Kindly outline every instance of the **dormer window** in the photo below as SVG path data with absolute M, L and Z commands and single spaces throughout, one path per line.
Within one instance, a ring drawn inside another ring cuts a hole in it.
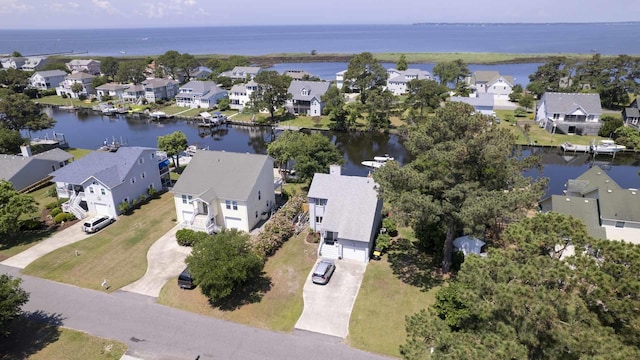
M 309 94 L 309 90 L 305 88 L 304 87 L 301 91 L 301 95 L 304 96 L 308 96 Z

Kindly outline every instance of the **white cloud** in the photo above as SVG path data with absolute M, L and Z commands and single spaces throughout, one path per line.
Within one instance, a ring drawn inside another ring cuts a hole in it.
M 63 3 L 57 2 L 53 3 L 44 4 L 48 9 L 55 12 L 64 13 L 72 13 L 77 12 L 74 10 L 78 9 L 79 5 L 78 3 L 72 2 Z
M 78 8 L 79 6 L 79 4 L 74 2 L 68 2 L 68 6 L 72 8 Z
M 114 14 L 119 12 L 118 9 L 113 6 L 110 1 L 106 0 L 91 0 L 92 3 L 97 7 L 104 10 L 109 14 Z
M 153 18 L 151 19 L 158 18 L 156 19 L 163 18 L 165 15 L 165 8 L 164 4 L 160 3 L 156 5 L 156 4 L 149 3 L 145 3 L 143 4 L 144 10 L 144 14 L 149 18 Z
M 0 0 L 0 13 L 8 14 L 20 12 L 24 12 L 33 8 L 33 7 L 26 4 L 22 1 L 18 0 Z
M 147 2 L 143 4 L 143 14 L 149 18 L 158 19 L 163 18 L 168 15 L 183 15 L 183 14 L 195 11 L 200 14 L 202 14 L 204 10 L 200 8 L 196 10 L 186 9 L 191 8 L 197 5 L 197 0 L 170 0 L 167 2 L 159 2 L 151 3 Z

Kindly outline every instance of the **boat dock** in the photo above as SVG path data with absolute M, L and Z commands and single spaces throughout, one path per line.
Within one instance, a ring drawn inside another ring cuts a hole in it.
M 591 151 L 591 146 L 589 145 L 578 145 L 567 142 L 564 143 L 560 145 L 560 146 L 564 153 L 568 151 L 571 152 L 580 152 L 587 153 Z

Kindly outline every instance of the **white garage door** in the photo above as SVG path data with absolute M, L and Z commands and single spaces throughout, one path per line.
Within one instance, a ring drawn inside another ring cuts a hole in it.
M 227 217 L 225 217 L 225 228 L 229 229 L 233 228 L 241 230 L 244 230 L 244 226 L 243 226 L 241 218 Z
M 110 215 L 109 209 L 107 204 L 98 203 L 94 203 L 96 215 Z
M 183 221 L 191 221 L 193 217 L 193 212 L 191 211 L 182 211 Z
M 359 261 L 366 262 L 368 259 L 367 253 L 368 249 L 364 243 L 353 241 L 346 241 L 343 245 L 342 250 L 343 254 L 342 255 L 344 259 L 356 260 Z

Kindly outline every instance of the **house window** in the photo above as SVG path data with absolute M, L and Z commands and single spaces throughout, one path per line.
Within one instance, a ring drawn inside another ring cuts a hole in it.
M 233 210 L 238 210 L 238 205 L 237 201 L 232 201 L 232 204 Z
M 135 176 L 134 178 L 133 176 L 131 179 L 131 184 L 135 184 L 136 180 Z
M 301 91 L 301 95 L 303 96 L 307 96 L 308 94 L 308 90 L 305 88 L 304 87 Z
M 320 216 L 316 216 L 315 218 L 315 222 L 318 224 L 321 224 L 323 219 L 324 218 Z
M 105 189 L 102 188 L 100 189 L 101 195 L 106 195 L 106 193 Z
M 231 202 L 230 200 L 227 200 L 225 201 L 226 209 L 231 209 Z
M 192 203 L 192 196 L 190 195 L 184 195 L 184 194 L 180 197 L 182 197 L 182 202 L 183 204 Z
M 262 192 L 258 191 L 258 200 L 261 200 L 261 193 Z
M 150 189 L 154 189 L 154 184 L 152 183 L 150 184 L 149 184 L 148 188 Z
M 60 162 L 59 165 L 60 168 L 65 166 L 65 163 L 64 162 Z
M 258 218 L 258 211 L 255 212 L 255 217 Z
M 55 165 L 51 165 L 52 169 L 52 171 L 55 171 L 56 169 Z
M 151 159 L 154 159 L 155 157 L 155 153 L 151 153 L 150 156 Z
M 615 225 L 616 228 L 624 228 L 625 226 L 625 222 L 623 221 L 617 221 Z
M 138 162 L 140 163 L 138 164 L 143 164 L 144 160 L 143 158 L 139 158 Z
M 553 114 L 553 119 L 556 120 L 558 120 L 560 118 L 560 114 L 556 113 Z
M 94 191 L 93 187 L 89 187 L 89 191 L 92 195 L 94 192 Z
M 141 179 L 144 179 L 146 176 L 146 172 L 142 172 L 141 175 Z
M 327 199 L 317 199 L 316 202 L 317 205 L 321 206 L 325 206 L 327 203 Z

